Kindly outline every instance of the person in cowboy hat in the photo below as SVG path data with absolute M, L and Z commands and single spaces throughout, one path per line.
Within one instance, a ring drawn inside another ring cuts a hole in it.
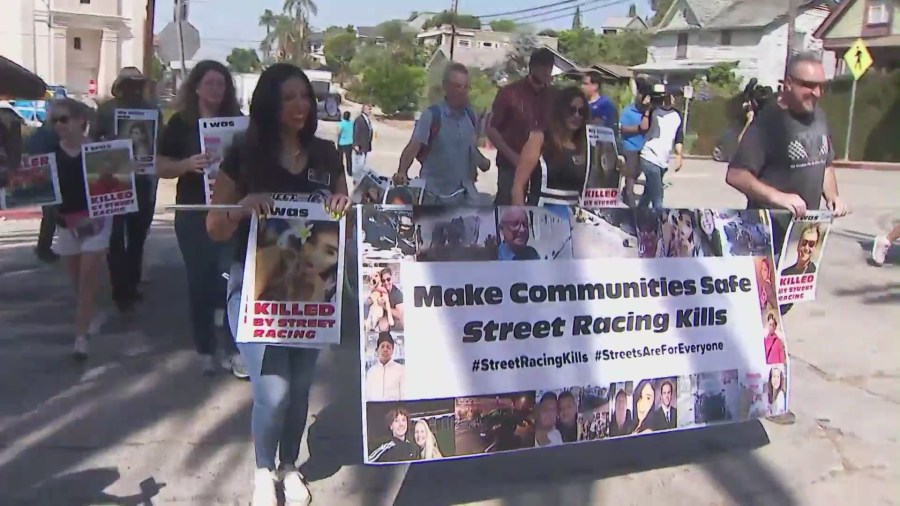
M 138 212 L 114 216 L 108 258 L 113 299 L 121 312 L 129 312 L 142 297 L 138 289 L 142 274 L 142 266 L 144 245 L 153 219 L 158 179 L 154 175 L 140 174 L 135 176 L 135 189 L 138 205 Z M 123 67 L 111 87 L 112 99 L 100 104 L 97 110 L 96 121 L 91 125 L 90 136 L 94 141 L 110 140 L 116 138 L 116 109 L 147 109 L 160 111 L 158 106 L 145 98 L 144 91 L 148 80 L 137 67 Z M 159 111 L 158 130 L 163 124 L 162 115 Z

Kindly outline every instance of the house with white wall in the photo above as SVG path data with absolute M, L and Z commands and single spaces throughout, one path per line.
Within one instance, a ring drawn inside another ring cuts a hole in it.
M 143 67 L 144 50 L 144 24 L 146 17 L 146 0 L 0 0 L 0 51 L 4 56 L 33 71 L 49 84 L 66 86 L 70 93 L 87 93 L 91 80 L 96 82 L 99 95 L 107 95 L 120 68 L 127 66 Z
M 656 29 L 648 49 L 648 59 L 646 63 L 632 67 L 633 72 L 658 76 L 673 84 L 684 84 L 718 64 L 737 64 L 735 72 L 745 83 L 755 76 L 760 84 L 775 87 L 783 77 L 785 63 L 788 53 L 788 2 L 784 0 L 675 0 Z M 793 52 L 820 50 L 828 79 L 833 77 L 835 54 L 822 50 L 822 41 L 814 37 L 814 32 L 830 13 L 832 4 L 831 0 L 801 0 L 795 24 Z

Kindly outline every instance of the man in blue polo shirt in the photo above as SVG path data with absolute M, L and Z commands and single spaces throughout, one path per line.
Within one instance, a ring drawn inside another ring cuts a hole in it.
M 640 153 L 644 145 L 646 132 L 640 129 L 641 119 L 649 97 L 645 97 L 639 86 L 636 92 L 634 101 L 624 107 L 620 116 L 620 129 L 622 141 L 623 154 L 625 161 L 621 171 L 624 178 L 623 201 L 630 207 L 635 207 L 636 203 L 633 190 L 636 179 L 640 176 Z

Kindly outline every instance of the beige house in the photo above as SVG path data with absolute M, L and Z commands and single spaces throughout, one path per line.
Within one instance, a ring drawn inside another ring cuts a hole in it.
M 836 72 L 841 75 L 849 72 L 842 57 L 858 38 L 862 38 L 872 56 L 874 69 L 892 70 L 900 68 L 900 0 L 843 0 L 815 32 L 815 36 L 822 39 L 824 48 L 835 52 L 839 57 L 836 63 Z
M 639 31 L 646 30 L 648 27 L 645 21 L 638 16 L 630 17 L 627 16 L 623 17 L 610 17 L 606 19 L 600 31 L 603 35 L 609 35 L 616 34 L 628 31 Z
M 87 93 L 92 80 L 96 83 L 99 96 L 107 95 L 120 68 L 126 66 L 142 67 L 144 51 L 144 22 L 146 18 L 146 0 L 0 0 L 0 50 L 6 57 L 35 72 L 49 84 L 66 86 L 72 94 Z
M 478 30 L 457 28 L 455 36 L 456 49 L 472 49 L 498 51 L 507 52 L 511 46 L 516 34 L 486 30 Z M 436 49 L 440 47 L 448 52 L 451 44 L 451 39 L 454 39 L 453 30 L 450 25 L 444 25 L 439 28 L 433 28 L 422 32 L 417 35 L 419 43 Z M 546 46 L 554 50 L 558 50 L 558 39 L 554 37 L 536 35 L 537 44 Z

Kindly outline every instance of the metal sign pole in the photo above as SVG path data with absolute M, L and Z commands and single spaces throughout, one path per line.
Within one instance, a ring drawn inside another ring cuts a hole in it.
M 176 19 L 180 62 L 180 74 L 182 82 L 184 81 L 186 69 L 185 66 L 185 53 L 183 31 L 182 26 L 185 0 L 176 0 Z
M 849 153 L 853 124 L 855 104 L 855 100 L 857 89 L 857 80 L 854 79 L 851 90 L 851 97 L 850 101 L 848 125 L 846 137 L 845 152 L 844 160 L 849 160 Z

